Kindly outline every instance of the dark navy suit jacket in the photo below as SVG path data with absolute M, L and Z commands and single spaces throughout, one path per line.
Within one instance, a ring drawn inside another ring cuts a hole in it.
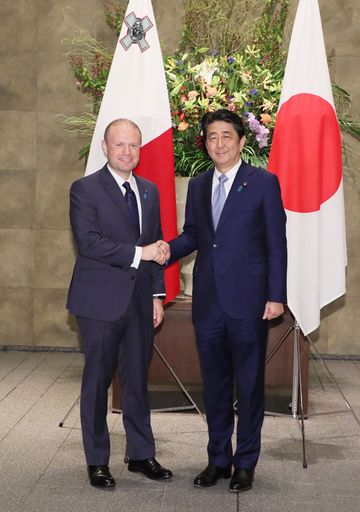
M 239 168 L 223 209 L 216 232 L 213 225 L 211 203 L 213 168 L 191 179 L 189 184 L 183 233 L 176 239 L 170 242 L 171 256 L 169 263 L 197 250 L 193 273 L 193 321 L 207 317 L 215 293 L 224 312 L 234 319 L 249 319 L 262 318 L 266 301 L 286 303 L 286 283 L 287 253 L 285 228 L 286 218 L 282 203 L 278 180 L 275 175 L 242 162 Z
M 135 252 L 135 245 L 144 246 L 162 238 L 159 209 L 158 189 L 152 182 L 135 176 L 140 196 L 142 212 L 142 234 L 137 238 L 124 197 L 118 185 L 105 165 L 102 169 L 73 183 L 70 194 L 70 220 L 78 251 L 77 257 L 68 296 L 67 307 L 72 314 L 97 320 L 114 321 L 122 317 L 129 305 L 136 282 L 143 305 L 152 309 L 153 294 L 165 294 L 162 266 L 152 262 L 141 261 L 138 269 L 130 268 Z

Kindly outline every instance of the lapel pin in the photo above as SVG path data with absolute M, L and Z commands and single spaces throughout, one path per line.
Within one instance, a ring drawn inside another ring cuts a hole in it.
M 247 182 L 244 182 L 243 184 L 238 187 L 237 191 L 240 192 L 247 187 Z

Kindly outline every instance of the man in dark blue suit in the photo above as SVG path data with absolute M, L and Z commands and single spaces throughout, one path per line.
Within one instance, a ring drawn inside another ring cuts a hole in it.
M 122 391 L 122 410 L 127 442 L 128 471 L 141 472 L 153 480 L 172 478 L 172 473 L 160 465 L 155 458 L 155 445 L 151 427 L 147 388 L 148 367 L 152 356 L 154 328 L 160 324 L 163 318 L 162 298 L 165 293 L 163 275 L 164 254 L 155 242 L 162 237 L 161 229 L 158 190 L 153 183 L 137 176 L 132 172 L 140 159 L 141 133 L 137 125 L 130 120 L 120 119 L 112 122 L 106 129 L 102 146 L 108 162 L 102 169 L 73 183 L 70 194 L 70 220 L 78 252 L 68 296 L 67 308 L 76 316 L 82 340 L 85 359 L 81 393 L 81 421 L 84 447 L 90 481 L 92 485 L 100 487 L 113 487 L 115 482 L 109 470 L 110 442 L 106 419 L 107 411 L 107 394 L 116 368 L 119 368 Z
M 232 465 L 234 468 L 230 484 L 230 491 L 248 490 L 252 487 L 254 472 L 260 452 L 260 437 L 264 414 L 264 377 L 268 321 L 281 315 L 286 297 L 286 278 L 287 256 L 285 227 L 286 219 L 277 176 L 247 164 L 241 160 L 241 152 L 245 142 L 245 132 L 243 122 L 237 114 L 224 109 L 206 114 L 202 121 L 203 139 L 215 167 L 192 179 L 189 184 L 183 233 L 169 243 L 171 254 L 168 264 L 197 250 L 193 273 L 193 318 L 203 379 L 205 404 L 209 435 L 208 450 L 209 465 L 193 480 L 196 487 L 207 487 L 215 484 L 220 477 L 230 478 Z M 235 382 L 238 418 L 237 425 L 236 447 L 233 453 L 231 440 L 234 427 L 233 394 Z

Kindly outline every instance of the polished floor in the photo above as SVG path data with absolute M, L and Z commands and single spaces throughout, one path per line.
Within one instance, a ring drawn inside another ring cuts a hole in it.
M 152 421 L 157 444 L 157 459 L 174 471 L 173 481 L 159 483 L 148 480 L 138 474 L 129 473 L 123 461 L 125 444 L 121 415 L 109 412 L 108 422 L 111 429 L 112 453 L 110 465 L 118 486 L 111 492 L 92 488 L 89 484 L 84 463 L 79 422 L 78 394 L 82 367 L 81 353 L 0 351 L 0 512 L 126 512 L 188 512 L 197 511 L 286 512 L 301 511 L 305 512 L 360 511 L 360 361 L 310 361 L 310 404 L 309 417 L 305 422 L 307 469 L 303 469 L 301 434 L 298 423 L 290 416 L 266 416 L 263 431 L 263 447 L 252 490 L 239 495 L 228 492 L 228 481 L 223 480 L 210 489 L 197 489 L 192 486 L 193 477 L 206 465 L 206 423 L 198 413 L 153 412 Z M 59 424 L 64 418 L 64 425 L 60 429 Z

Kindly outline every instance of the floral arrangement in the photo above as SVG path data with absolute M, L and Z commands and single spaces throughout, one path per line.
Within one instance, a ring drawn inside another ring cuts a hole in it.
M 222 108 L 226 108 L 236 112 L 243 118 L 247 131 L 246 143 L 241 157 L 253 165 L 266 167 L 270 150 L 277 109 L 281 91 L 285 65 L 285 52 L 283 48 L 284 29 L 290 0 L 266 0 L 261 2 L 261 15 L 250 23 L 247 14 L 256 10 L 257 0 L 239 0 L 235 3 L 222 0 L 186 0 L 184 8 L 184 28 L 179 48 L 175 53 L 165 56 L 164 63 L 169 95 L 172 119 L 175 163 L 175 174 L 185 176 L 193 176 L 209 168 L 209 160 L 200 132 L 200 118 L 207 112 Z M 91 103 L 87 112 L 78 116 L 65 117 L 65 122 L 69 130 L 86 135 L 92 135 L 112 60 L 112 51 L 85 32 L 81 32 L 71 41 L 71 49 L 68 54 L 78 89 L 89 96 Z M 358 138 L 360 134 L 359 126 L 345 113 L 350 103 L 349 94 L 334 83 L 334 96 L 338 104 L 339 120 L 341 128 Z M 105 19 L 110 28 L 119 34 L 124 16 L 124 9 L 115 4 L 105 4 Z M 80 149 L 80 156 L 86 158 L 90 148 L 89 143 Z M 218 30 L 219 23 L 226 28 L 222 31 Z
M 263 62 L 263 56 L 259 48 L 249 45 L 240 53 L 235 51 L 230 55 L 220 55 L 215 51 L 200 49 L 166 58 L 165 65 L 174 131 L 173 135 L 176 167 L 176 174 L 192 176 L 208 167 L 209 163 L 206 152 L 199 152 L 203 147 L 199 124 L 201 118 L 206 112 L 224 108 L 237 112 L 244 120 L 247 131 L 247 141 L 241 157 L 253 164 L 266 167 L 282 84 L 282 69 L 275 75 Z

